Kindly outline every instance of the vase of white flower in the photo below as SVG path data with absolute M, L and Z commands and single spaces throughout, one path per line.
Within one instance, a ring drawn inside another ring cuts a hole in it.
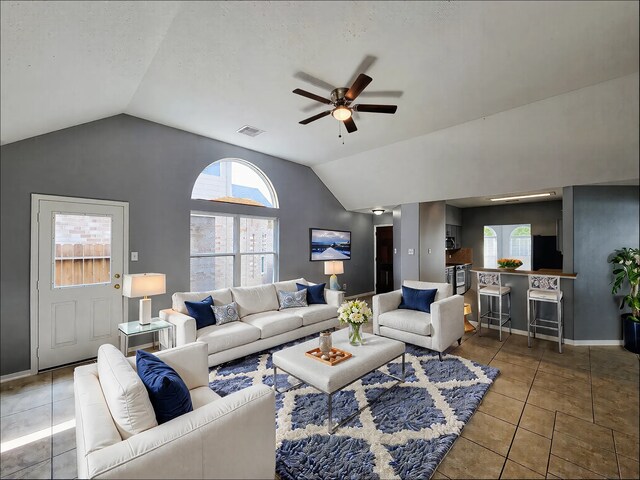
M 348 324 L 349 330 L 349 340 L 352 345 L 356 346 L 364 343 L 364 337 L 362 331 L 362 325 L 368 322 L 372 316 L 372 312 L 367 303 L 356 299 L 356 300 L 345 302 L 338 308 L 338 316 L 340 323 Z

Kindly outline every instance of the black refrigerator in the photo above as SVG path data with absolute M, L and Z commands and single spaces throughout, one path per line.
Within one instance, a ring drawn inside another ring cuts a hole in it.
M 557 250 L 557 236 L 553 235 L 551 236 L 535 235 L 531 238 L 533 239 L 532 250 L 532 270 L 547 269 L 563 269 L 563 258 L 562 253 Z

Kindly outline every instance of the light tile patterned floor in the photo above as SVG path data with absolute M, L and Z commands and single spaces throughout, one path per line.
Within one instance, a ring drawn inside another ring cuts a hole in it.
M 501 369 L 501 374 L 435 474 L 434 478 L 639 478 L 639 358 L 619 347 L 574 347 L 566 345 L 562 355 L 557 354 L 557 343 L 536 340 L 532 349 L 527 348 L 526 337 L 513 335 L 499 342 L 495 331 L 488 332 L 485 328 L 483 336 L 468 334 L 461 345 L 449 352 Z M 3 446 L 14 440 L 30 440 L 25 444 L 2 452 L 0 477 L 5 478 L 73 478 L 76 474 L 75 430 L 72 426 L 74 417 L 72 368 L 68 367 L 1 384 L 1 439 Z

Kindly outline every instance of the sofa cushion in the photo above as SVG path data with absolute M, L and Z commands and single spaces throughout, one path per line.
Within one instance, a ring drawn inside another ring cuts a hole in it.
M 306 286 L 308 283 L 303 277 L 298 279 L 286 281 L 276 282 L 274 284 L 276 291 L 283 291 L 294 292 L 298 290 L 296 286 L 297 282 Z
M 196 329 L 200 329 L 217 323 L 211 307 L 213 306 L 213 299 L 210 295 L 199 301 L 185 301 L 184 303 L 189 315 L 195 319 L 196 323 Z
M 278 298 L 280 306 L 280 310 L 299 307 L 304 307 L 308 306 L 307 301 L 307 291 L 308 290 L 304 289 L 296 292 L 282 291 L 283 290 L 278 291 Z
M 194 389 L 190 390 L 191 401 L 194 409 L 195 410 L 212 402 L 222 398 L 207 386 L 202 386 Z
M 158 425 L 153 407 L 144 384 L 136 372 L 123 355 L 116 347 L 110 344 L 104 344 L 99 347 L 97 361 L 98 374 L 101 387 L 115 425 L 123 439 L 128 438 Z
M 152 354 L 141 349 L 136 352 L 136 360 L 137 372 L 146 387 L 153 406 L 158 424 L 162 424 L 193 410 L 190 393 L 186 385 L 174 369 Z
M 253 326 L 257 328 L 261 331 L 261 338 L 266 338 L 270 337 L 293 330 L 302 326 L 302 318 L 299 316 L 286 310 L 287 311 L 270 311 L 253 314 L 242 318 L 242 322 Z
M 317 323 L 337 317 L 337 307 L 335 306 L 324 304 L 317 304 L 313 305 L 310 305 L 306 307 L 300 307 L 293 309 L 288 309 L 287 313 L 293 313 L 301 317 L 303 326 L 311 325 Z
M 253 342 L 260 339 L 260 329 L 241 322 L 233 322 L 222 325 L 213 325 L 197 331 L 196 334 L 196 340 L 207 344 L 209 354 L 215 353 Z
M 256 286 L 231 288 L 233 299 L 238 305 L 238 313 L 242 319 L 248 315 L 269 311 L 278 311 L 279 305 L 274 284 L 267 284 Z
M 186 301 L 199 301 L 208 296 L 212 296 L 215 305 L 224 305 L 232 302 L 233 300 L 230 289 L 221 289 L 217 290 L 202 292 L 177 292 L 172 295 L 172 309 L 185 315 L 189 315 L 186 307 L 184 303 Z
M 432 331 L 431 328 L 431 314 L 426 313 L 414 310 L 395 310 L 378 315 L 378 323 L 387 327 L 403 331 L 420 335 L 430 336 Z
M 299 290 L 307 289 L 307 302 L 309 305 L 316 304 L 327 304 L 324 293 L 326 283 L 322 283 L 314 285 L 308 284 L 309 285 L 297 284 L 298 291 Z
M 415 310 L 427 313 L 431 313 L 430 310 L 431 305 L 434 301 L 435 297 L 437 293 L 437 289 L 425 289 L 425 290 L 410 288 L 412 287 L 402 286 L 402 297 L 401 302 L 398 308 L 403 309 Z
M 230 304 L 219 306 L 212 306 L 211 309 L 213 312 L 217 324 L 220 325 L 236 321 L 239 321 L 239 317 L 236 302 L 231 302 Z

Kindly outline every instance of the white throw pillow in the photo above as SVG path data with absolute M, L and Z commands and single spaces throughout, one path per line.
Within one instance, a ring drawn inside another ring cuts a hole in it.
M 158 425 L 153 407 L 150 400 L 145 386 L 125 357 L 116 347 L 110 344 L 104 344 L 98 349 L 97 365 L 100 384 L 106 401 L 115 424 L 122 438 L 125 439 L 154 427 Z

